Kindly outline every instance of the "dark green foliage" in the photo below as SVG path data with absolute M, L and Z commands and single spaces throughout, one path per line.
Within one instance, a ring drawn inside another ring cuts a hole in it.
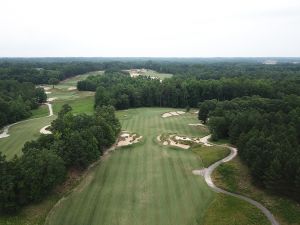
M 54 85 L 57 85 L 59 83 L 59 79 L 55 78 L 51 78 L 48 80 L 48 84 L 52 85 L 54 89 Z
M 204 122 L 205 124 L 207 121 L 208 117 L 208 113 L 213 110 L 214 110 L 217 104 L 217 100 L 215 99 L 211 100 L 204 101 L 204 102 L 200 104 L 199 109 L 198 115 L 198 119 Z
M 45 102 L 47 97 L 43 89 L 39 88 L 35 88 L 35 86 L 31 83 L 20 83 L 16 81 L 10 80 L 0 80 L 0 128 L 7 124 L 16 122 L 23 119 L 28 118 L 31 114 L 30 110 L 37 108 L 39 103 Z
M 216 107 L 208 113 L 209 117 L 209 124 L 213 139 L 225 138 L 229 138 L 232 143 L 238 146 L 240 156 L 249 166 L 252 174 L 256 181 L 268 189 L 274 192 L 290 196 L 300 201 L 299 188 L 300 154 L 300 128 L 300 97 L 293 95 L 288 95 L 280 99 L 269 99 L 258 97 L 245 97 L 217 103 Z
M 190 77 L 185 78 L 177 76 L 172 78 L 166 79 L 161 82 L 159 80 L 141 76 L 134 78 L 123 72 L 112 72 L 106 71 L 104 75 L 98 76 L 89 76 L 86 80 L 78 82 L 77 86 L 79 90 L 96 91 L 95 106 L 112 105 L 117 109 L 124 109 L 133 107 L 150 106 L 179 107 L 183 108 L 188 105 L 191 107 L 197 107 L 199 102 L 207 100 L 214 99 L 210 102 L 201 103 L 201 109 L 199 113 L 199 118 L 205 122 L 207 118 L 207 112 L 214 108 L 217 100 L 230 100 L 238 97 L 258 95 L 262 97 L 271 98 L 279 98 L 284 94 L 296 94 L 300 93 L 296 87 L 300 88 L 298 83 L 293 81 L 279 81 L 267 79 L 256 80 L 248 78 L 223 78 L 219 80 L 201 80 Z M 284 89 L 283 85 L 295 85 L 294 89 Z
M 29 149 L 18 161 L 17 166 L 19 170 L 18 174 L 19 178 L 17 183 L 19 200 L 22 205 L 34 201 L 38 201 L 54 187 L 63 181 L 66 173 L 64 163 L 62 159 L 53 152 L 45 149 Z
M 56 186 L 65 180 L 66 169 L 71 168 L 84 169 L 99 158 L 104 149 L 112 145 L 115 141 L 121 129 L 118 119 L 115 117 L 114 108 L 110 106 L 101 107 L 97 108 L 94 115 L 90 116 L 85 114 L 73 115 L 72 108 L 68 105 L 64 105 L 58 114 L 58 118 L 52 122 L 51 130 L 54 134 L 46 135 L 41 135 L 37 140 L 28 142 L 24 146 L 22 156 L 11 161 L 6 161 L 5 157 L 0 154 L 0 213 L 11 213 L 15 212 L 21 207 L 29 203 L 41 200 L 47 194 Z

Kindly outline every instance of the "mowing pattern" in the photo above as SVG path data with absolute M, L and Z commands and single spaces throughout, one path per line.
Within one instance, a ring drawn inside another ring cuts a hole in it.
M 144 137 L 141 143 L 128 147 L 120 148 L 105 157 L 99 165 L 93 168 L 77 189 L 53 209 L 48 218 L 46 224 L 57 225 L 117 225 L 177 225 L 185 225 L 201 224 L 206 209 L 214 197 L 214 193 L 208 188 L 203 179 L 193 175 L 191 170 L 202 167 L 201 161 L 195 154 L 188 150 L 184 150 L 162 146 L 156 141 L 156 137 L 162 133 L 174 132 L 185 135 L 204 136 L 208 132 L 202 128 L 191 127 L 187 124 L 197 122 L 196 114 L 187 114 L 177 117 L 161 118 L 160 113 L 171 111 L 173 109 L 148 108 L 120 111 L 118 114 L 124 129 L 130 132 L 136 132 Z
M 2 139 L 0 139 L 0 152 L 2 152 L 8 159 L 12 159 L 15 155 L 21 155 L 22 153 L 21 151 L 24 145 L 27 141 L 36 139 L 40 136 L 40 132 L 39 132 L 41 128 L 51 123 L 51 121 L 56 118 L 54 117 L 44 117 L 40 118 L 37 118 L 33 120 L 25 121 L 23 121 L 9 128 L 9 132 L 10 136 Z

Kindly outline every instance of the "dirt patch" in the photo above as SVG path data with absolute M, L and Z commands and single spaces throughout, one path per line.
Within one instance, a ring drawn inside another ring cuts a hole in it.
M 164 113 L 162 114 L 162 118 L 165 118 L 173 116 L 178 116 L 186 113 L 183 111 L 172 111 L 174 112 L 170 112 Z
M 138 135 L 138 134 L 126 132 L 122 132 L 118 139 L 118 141 L 116 145 L 118 147 L 131 145 L 135 143 L 138 143 L 142 138 L 143 137 Z

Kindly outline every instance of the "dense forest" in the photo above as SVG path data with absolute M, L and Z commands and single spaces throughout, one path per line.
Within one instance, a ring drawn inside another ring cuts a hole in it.
M 59 113 L 57 119 L 52 122 L 51 127 L 52 134 L 46 135 L 41 135 L 37 140 L 26 143 L 23 149 L 23 154 L 20 158 L 16 157 L 11 161 L 7 161 L 4 156 L 0 154 L 0 213 L 13 213 L 19 210 L 23 206 L 40 200 L 45 196 L 55 187 L 63 182 L 66 177 L 66 172 L 69 168 L 84 169 L 99 158 L 103 151 L 113 144 L 120 131 L 121 127 L 119 122 L 116 118 L 112 107 L 100 107 L 96 109 L 94 115 L 90 116 L 85 114 L 73 115 L 72 108 L 68 105 L 64 105 L 62 109 Z
M 42 88 L 37 88 L 31 83 L 25 82 L 21 83 L 17 81 L 13 80 L 0 80 L 0 128 L 7 124 L 13 123 L 15 122 L 29 117 L 31 114 L 30 110 L 38 108 L 38 104 L 45 102 L 47 98 L 46 94 Z
M 119 109 L 124 109 L 132 107 L 149 106 L 178 107 L 197 107 L 199 102 L 210 99 L 229 100 L 239 97 L 257 95 L 268 98 L 280 98 L 287 94 L 293 94 L 300 95 L 300 83 L 295 81 L 285 80 L 258 79 L 238 78 L 224 78 L 217 80 L 203 80 L 189 77 L 185 78 L 176 76 L 170 79 L 166 79 L 161 82 L 157 79 L 153 79 L 141 76 L 134 78 L 130 77 L 128 73 L 120 71 L 118 72 L 106 71 L 103 76 L 89 76 L 86 80 L 78 82 L 77 89 L 82 90 L 96 91 L 95 106 L 112 105 Z
M 14 79 L 23 82 L 31 82 L 35 84 L 48 84 L 50 79 L 62 80 L 72 76 L 92 71 L 100 70 L 111 71 L 117 71 L 138 68 L 142 68 L 151 69 L 163 73 L 170 73 L 184 78 L 191 77 L 204 80 L 213 79 L 240 77 L 252 79 L 268 79 L 277 80 L 290 79 L 299 80 L 300 72 L 300 64 L 291 63 L 296 59 L 276 59 L 283 62 L 276 65 L 265 65 L 261 63 L 265 60 L 263 59 L 199 59 L 174 59 L 163 58 L 159 59 L 117 58 L 58 58 L 24 59 L 0 59 L 0 80 Z
M 214 140 L 229 138 L 230 142 L 238 147 L 240 157 L 246 162 L 249 167 L 256 182 L 271 191 L 289 196 L 300 201 L 300 197 L 299 193 L 300 189 L 300 96 L 292 95 L 287 95 L 280 99 L 274 99 L 262 98 L 257 96 L 238 98 L 228 101 L 209 100 L 201 103 L 199 113 L 199 119 L 206 122 L 207 120 Z

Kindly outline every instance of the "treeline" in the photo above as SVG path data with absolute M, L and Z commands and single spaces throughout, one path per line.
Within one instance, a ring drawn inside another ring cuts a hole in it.
M 230 100 L 237 97 L 257 95 L 268 98 L 280 98 L 287 94 L 295 94 L 300 95 L 300 84 L 290 80 L 279 81 L 258 79 L 258 80 L 243 78 L 223 78 L 219 80 L 201 80 L 194 78 L 189 78 L 175 77 L 166 79 L 161 82 L 157 79 L 153 79 L 141 76 L 134 78 L 130 77 L 128 73 L 120 71 L 118 72 L 106 71 L 104 75 L 98 76 L 89 76 L 86 80 L 78 82 L 77 86 L 78 90 L 91 91 L 96 91 L 95 102 L 95 106 L 112 105 L 119 109 L 125 109 L 133 107 L 149 106 L 174 107 L 197 107 L 199 102 L 211 99 L 226 100 Z
M 103 151 L 114 143 L 120 131 L 120 124 L 115 116 L 113 107 L 107 107 L 97 108 L 94 115 L 90 116 L 83 114 L 73 116 L 71 106 L 65 105 L 59 113 L 57 119 L 52 122 L 51 127 L 52 134 L 48 135 L 42 135 L 35 141 L 31 141 L 26 143 L 23 149 L 23 154 L 20 158 L 15 157 L 13 160 L 7 161 L 4 156 L 0 154 L 0 214 L 7 213 L 13 213 L 19 210 L 23 206 L 40 200 L 66 179 L 66 172 L 69 168 L 84 169 L 99 158 Z
M 37 105 L 46 101 L 47 97 L 43 89 L 39 88 L 35 88 L 35 86 L 31 83 L 26 83 L 28 82 L 21 83 L 17 81 L 11 80 L 0 80 L 0 128 L 7 124 L 13 123 L 31 116 L 30 110 L 35 109 L 39 106 Z
M 300 71 L 300 64 L 286 63 L 281 63 L 274 65 L 263 65 L 261 59 L 236 60 L 214 59 L 210 60 L 200 59 L 143 59 L 135 58 L 131 59 L 113 58 L 102 59 L 92 58 L 60 58 L 45 58 L 41 59 L 0 59 L 0 79 L 14 79 L 23 82 L 31 82 L 35 84 L 48 84 L 50 79 L 55 79 L 62 80 L 72 76 L 98 70 L 113 71 L 117 71 L 138 68 L 142 68 L 151 69 L 163 73 L 170 73 L 180 77 L 193 77 L 199 80 L 206 80 L 211 79 L 218 80 L 222 78 L 234 78 L 241 77 L 251 79 L 294 80 L 299 83 Z
M 267 99 L 255 96 L 239 98 L 228 101 L 223 101 L 211 100 L 201 103 L 199 111 L 199 119 L 205 122 L 208 120 L 208 124 L 214 140 L 228 138 L 230 142 L 238 147 L 239 154 L 241 158 L 249 167 L 256 182 L 271 191 L 289 196 L 300 202 L 300 103 L 300 97 L 295 95 L 288 95 L 280 99 Z

